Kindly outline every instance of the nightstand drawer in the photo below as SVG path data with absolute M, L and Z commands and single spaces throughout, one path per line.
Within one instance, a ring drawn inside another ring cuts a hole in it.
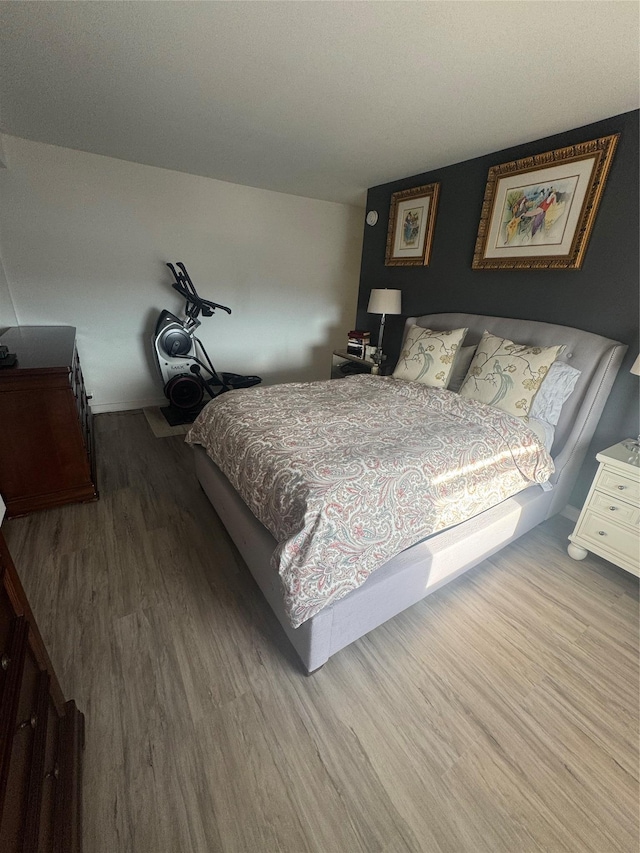
M 601 471 L 594 486 L 599 490 L 605 491 L 625 501 L 636 504 L 640 503 L 640 484 L 637 480 L 633 480 L 605 466 Z
M 640 538 L 637 532 L 617 524 L 612 520 L 593 512 L 589 508 L 586 512 L 577 532 L 578 538 L 589 540 L 601 549 L 620 554 L 636 565 L 640 560 Z
M 620 522 L 631 525 L 638 525 L 640 522 L 640 508 L 603 492 L 595 491 L 592 495 L 589 506 L 607 517 L 611 516 L 615 522 Z

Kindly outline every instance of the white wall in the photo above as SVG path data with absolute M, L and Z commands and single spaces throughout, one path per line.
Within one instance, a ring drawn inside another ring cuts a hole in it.
M 0 252 L 19 325 L 76 325 L 87 387 L 93 394 L 93 411 L 117 410 L 162 402 L 162 387 L 150 359 L 150 335 L 160 308 L 178 312 L 183 302 L 169 286 L 173 279 L 164 262 L 184 261 L 200 295 L 233 308 L 230 316 L 222 312 L 204 321 L 199 333 L 217 369 L 261 375 L 265 383 L 321 379 L 329 377 L 331 349 L 343 345 L 355 319 L 364 212 L 358 208 L 256 189 L 5 136 L 3 140 L 9 168 L 0 170 Z M 2 283 L 0 276 L 0 308 L 7 302 Z
M 0 256 L 0 330 L 5 327 L 17 325 L 17 320 L 12 299 L 7 280 L 1 255 Z

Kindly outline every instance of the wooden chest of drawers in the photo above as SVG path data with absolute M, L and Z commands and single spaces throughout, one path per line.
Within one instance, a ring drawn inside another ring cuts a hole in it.
M 8 517 L 13 517 L 37 510 L 74 502 L 97 499 L 90 409 L 75 341 L 75 329 L 71 327 L 32 327 L 11 327 L 0 336 L 0 342 L 17 355 L 16 367 L 0 369 L 0 423 L 2 427 L 0 446 L 0 491 L 6 504 Z
M 575 559 L 583 559 L 590 550 L 635 575 L 640 575 L 640 458 L 621 443 L 597 454 L 599 466 L 588 496 L 570 540 L 568 552 Z
M 65 702 L 54 672 L 3 537 L 0 531 L 0 850 L 4 853 L 78 853 L 81 849 L 81 757 L 84 740 L 84 719 L 73 701 Z

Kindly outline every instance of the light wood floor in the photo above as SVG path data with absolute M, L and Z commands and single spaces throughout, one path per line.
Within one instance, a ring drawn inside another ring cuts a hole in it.
M 86 713 L 84 800 L 85 853 L 272 853 L 338 853 L 586 851 L 638 852 L 638 580 L 594 556 L 578 564 L 565 555 L 566 536 L 573 525 L 561 518 L 548 522 L 477 568 L 337 655 L 314 676 L 305 677 L 272 615 L 192 475 L 190 453 L 180 437 L 155 439 L 141 412 L 96 417 L 101 500 L 6 523 L 3 528 L 65 693 Z

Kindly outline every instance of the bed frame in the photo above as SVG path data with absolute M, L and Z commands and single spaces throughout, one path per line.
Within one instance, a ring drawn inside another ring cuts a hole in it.
M 621 343 L 573 328 L 539 322 L 457 313 L 446 313 L 407 318 L 404 334 L 412 324 L 439 330 L 469 327 L 464 345 L 478 344 L 484 329 L 522 344 L 546 346 L 566 344 L 562 359 L 582 372 L 572 395 L 563 407 L 552 450 L 556 469 L 550 481 L 551 491 L 534 485 L 469 520 L 426 538 L 392 558 L 368 578 L 364 584 L 295 629 L 291 627 L 284 610 L 278 575 L 269 565 L 277 541 L 253 515 L 224 476 L 199 445 L 194 448 L 197 477 L 309 674 L 324 664 L 330 656 L 469 569 L 565 507 L 627 347 Z

